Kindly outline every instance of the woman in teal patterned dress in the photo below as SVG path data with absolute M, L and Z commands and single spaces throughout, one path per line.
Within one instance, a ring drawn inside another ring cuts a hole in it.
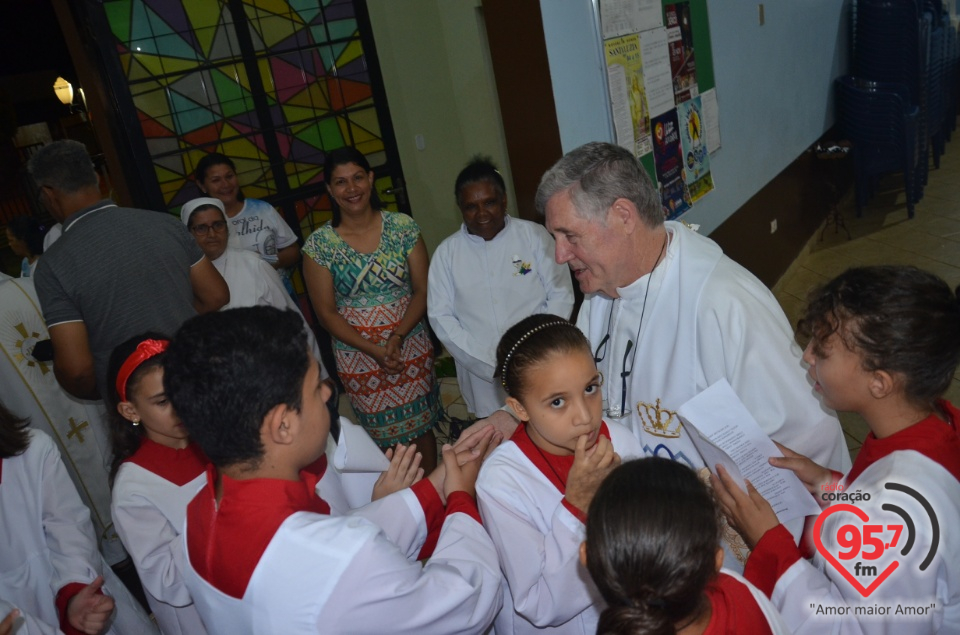
M 304 243 L 304 274 L 311 302 L 324 328 L 333 335 L 337 369 L 359 422 L 383 450 L 400 443 L 415 443 L 422 456 L 421 466 L 430 474 L 437 461 L 436 439 L 432 430 L 440 413 L 439 394 L 434 372 L 434 352 L 425 326 L 428 256 L 418 225 L 407 215 L 377 210 L 372 204 L 374 176 L 365 157 L 354 148 L 346 147 L 329 152 L 323 172 L 334 210 L 333 220 L 317 229 Z

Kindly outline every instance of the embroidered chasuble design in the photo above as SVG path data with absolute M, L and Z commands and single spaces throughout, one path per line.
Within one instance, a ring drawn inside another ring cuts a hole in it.
M 24 363 L 29 367 L 38 367 L 44 375 L 53 369 L 48 362 L 44 362 L 37 360 L 32 357 L 33 348 L 40 339 L 40 333 L 36 331 L 28 331 L 23 321 L 13 325 L 13 328 L 21 335 L 21 339 L 14 341 L 14 347 L 20 351 L 13 354 L 18 363 Z
M 642 426 L 645 431 L 655 436 L 666 438 L 679 438 L 681 434 L 682 424 L 674 411 L 661 407 L 661 399 L 657 398 L 655 404 L 650 404 L 639 400 L 636 405 L 638 413 L 642 422 Z
M 74 438 L 80 443 L 84 443 L 85 439 L 82 433 L 85 428 L 89 427 L 89 422 L 86 421 L 76 422 L 74 418 L 70 416 L 69 421 L 69 430 L 67 433 L 67 438 Z
M 111 495 L 107 477 L 110 447 L 103 402 L 78 400 L 66 394 L 56 381 L 51 363 L 34 359 L 32 352 L 36 342 L 49 338 L 31 278 L 4 281 L 0 286 L 0 399 L 13 413 L 30 419 L 30 427 L 44 432 L 54 439 L 70 477 L 84 503 L 89 508 L 101 550 L 109 563 L 113 564 L 127 557 L 114 530 L 110 514 Z

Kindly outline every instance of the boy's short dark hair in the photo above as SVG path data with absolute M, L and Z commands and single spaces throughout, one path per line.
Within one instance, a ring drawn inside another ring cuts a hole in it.
M 308 345 L 303 319 L 291 310 L 283 311 L 267 306 L 256 306 L 200 315 L 189 320 L 181 327 L 166 353 L 164 364 L 164 386 L 167 395 L 190 434 L 214 465 L 220 467 L 241 463 L 257 464 L 265 452 L 259 436 L 263 421 L 270 409 L 283 404 L 297 411 L 301 408 L 303 382 L 309 367 Z

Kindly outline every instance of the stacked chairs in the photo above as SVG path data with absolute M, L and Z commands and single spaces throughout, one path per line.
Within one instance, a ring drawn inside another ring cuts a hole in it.
M 852 152 L 854 162 L 857 214 L 861 215 L 864 207 L 872 194 L 880 175 L 894 171 L 903 173 L 909 218 L 914 216 L 915 204 L 919 199 L 919 174 L 917 170 L 920 144 L 918 130 L 919 108 L 911 103 L 910 90 L 904 85 L 865 81 L 847 75 L 837 80 L 840 102 L 841 125 L 853 145 Z
M 945 111 L 945 126 L 946 140 L 950 140 L 952 131 L 956 128 L 956 114 L 960 97 L 960 48 L 960 39 L 957 32 L 948 21 L 946 30 L 948 43 L 947 50 L 946 73 L 944 79 L 944 83 L 948 96 Z
M 887 164 L 893 170 L 903 170 L 905 153 L 911 156 L 909 171 L 904 174 L 909 212 L 913 217 L 913 205 L 922 197 L 931 153 L 937 168 L 956 120 L 957 96 L 957 37 L 940 0 L 855 0 L 852 19 L 853 77 L 838 79 L 841 115 L 845 133 L 854 145 L 853 152 L 857 156 L 857 143 L 864 143 L 868 148 L 854 164 L 869 173 L 857 174 L 859 215 L 871 189 L 869 185 L 878 175 L 878 165 Z M 860 110 L 862 120 L 874 121 L 876 125 L 893 125 L 891 130 L 867 132 L 851 113 Z M 917 142 L 902 142 L 899 137 L 915 129 Z M 879 154 L 892 153 L 898 157 L 895 161 L 880 160 Z M 879 140 L 892 137 L 899 139 L 895 144 Z M 879 109 L 880 113 L 864 113 L 865 108 Z M 881 97 L 879 92 L 891 92 L 893 96 Z M 897 101 L 902 105 L 899 109 L 891 105 Z M 905 151 L 906 146 L 913 146 L 915 150 Z M 857 100 L 848 105 L 844 100 Z
M 945 149 L 945 106 L 944 83 L 945 67 L 946 30 L 940 20 L 935 17 L 933 29 L 930 36 L 929 55 L 926 77 L 928 122 L 934 164 L 935 168 L 940 168 L 940 159 Z
M 918 126 L 921 141 L 920 157 L 928 156 L 929 123 L 927 119 L 925 78 L 930 17 L 923 21 L 920 6 L 913 0 L 857 0 L 855 11 L 855 37 L 856 45 L 853 56 L 855 76 L 866 80 L 904 85 L 908 90 L 911 103 L 920 107 Z M 925 159 L 917 162 L 918 174 L 914 175 L 918 183 L 918 196 L 922 194 L 922 187 L 927 181 L 927 163 Z

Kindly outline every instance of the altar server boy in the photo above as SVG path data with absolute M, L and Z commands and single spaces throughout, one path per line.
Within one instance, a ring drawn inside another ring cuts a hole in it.
M 491 624 L 499 608 L 500 575 L 495 548 L 482 527 L 473 495 L 480 459 L 459 463 L 452 449 L 445 446 L 443 466 L 415 486 L 390 495 L 349 516 L 334 516 L 315 488 L 326 472 L 325 448 L 330 422 L 325 404 L 332 391 L 321 379 L 319 364 L 309 351 L 302 321 L 296 314 L 267 307 L 252 307 L 194 317 L 181 328 L 166 354 L 165 390 L 190 433 L 218 470 L 210 469 L 206 485 L 188 506 L 185 534 L 185 580 L 210 634 L 273 633 L 482 633 Z M 426 537 L 430 516 L 444 520 L 432 558 L 423 566 L 414 559 Z M 477 449 L 480 457 L 495 440 L 488 434 Z

